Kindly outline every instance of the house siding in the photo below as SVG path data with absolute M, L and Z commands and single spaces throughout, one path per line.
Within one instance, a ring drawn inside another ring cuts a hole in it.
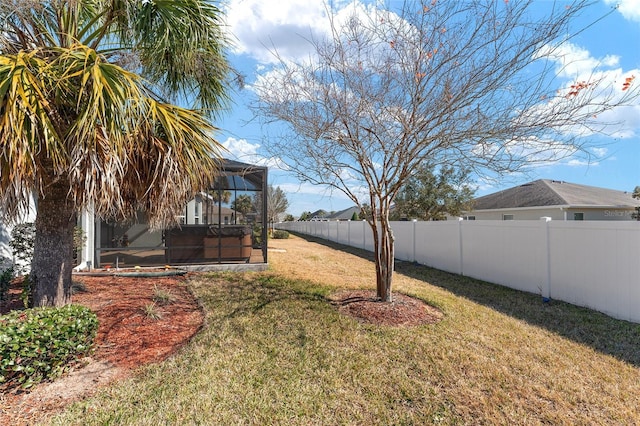
M 635 211 L 635 209 L 614 207 L 608 208 L 585 208 L 573 207 L 569 208 L 553 207 L 551 208 L 534 208 L 512 209 L 503 209 L 487 211 L 478 210 L 470 212 L 463 216 L 475 216 L 476 220 L 502 220 L 504 214 L 509 214 L 513 215 L 513 220 L 537 220 L 543 217 L 549 217 L 553 220 L 574 220 L 574 213 L 584 213 L 583 220 L 608 221 L 626 221 L 633 220 L 632 215 Z

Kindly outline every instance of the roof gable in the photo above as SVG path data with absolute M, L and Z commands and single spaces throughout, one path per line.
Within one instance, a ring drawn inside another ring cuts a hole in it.
M 354 213 L 358 213 L 358 215 L 360 214 L 360 210 L 358 206 L 353 206 L 335 213 L 330 215 L 326 218 L 336 220 L 350 220 L 353 216 Z
M 328 214 L 329 213 L 322 209 L 317 210 L 317 211 L 310 213 L 310 217 L 313 218 L 326 218 L 326 217 Z
M 633 207 L 640 206 L 640 201 L 632 198 L 631 193 L 627 192 L 576 184 L 554 180 L 541 179 L 481 197 L 476 198 L 474 204 L 474 210 L 484 210 L 531 207 L 561 206 L 626 207 Z

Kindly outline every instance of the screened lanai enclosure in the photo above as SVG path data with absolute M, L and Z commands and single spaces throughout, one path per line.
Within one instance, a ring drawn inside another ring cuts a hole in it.
M 97 267 L 110 267 L 129 268 L 137 266 L 249 264 L 267 264 L 267 228 L 266 224 L 267 168 L 251 165 L 230 160 L 224 160 L 221 173 L 212 186 L 201 191 L 185 206 L 183 215 L 178 216 L 179 226 L 161 231 L 152 231 L 142 214 L 126 223 L 97 222 L 95 232 L 95 259 Z

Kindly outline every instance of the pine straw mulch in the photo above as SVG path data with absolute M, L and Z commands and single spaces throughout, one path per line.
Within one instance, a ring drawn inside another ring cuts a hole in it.
M 106 276 L 98 277 L 82 276 L 73 279 L 84 283 L 84 290 L 73 296 L 73 303 L 81 304 L 90 308 L 97 314 L 100 323 L 94 353 L 72 369 L 68 374 L 50 383 L 39 384 L 29 391 L 8 390 L 0 393 L 0 423 L 13 425 L 32 424 L 61 410 L 70 403 L 95 393 L 96 389 L 109 383 L 130 376 L 135 368 L 166 359 L 192 338 L 203 325 L 204 314 L 197 301 L 185 285 L 186 277 L 161 277 L 147 278 Z M 387 326 L 412 326 L 438 322 L 442 317 L 442 312 L 417 299 L 395 292 L 391 303 L 379 303 L 374 291 L 350 290 L 331 295 L 330 301 L 342 313 L 368 323 Z M 146 309 L 152 303 L 155 289 L 167 291 L 174 296 L 173 302 L 161 305 L 156 303 L 155 308 L 162 317 L 158 319 L 151 318 Z M 11 289 L 9 300 L 0 306 L 0 314 L 19 308 L 19 284 Z

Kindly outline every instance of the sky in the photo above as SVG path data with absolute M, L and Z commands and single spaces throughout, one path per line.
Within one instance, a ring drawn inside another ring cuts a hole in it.
M 223 6 L 230 35 L 234 45 L 229 57 L 232 66 L 242 74 L 246 81 L 246 89 L 234 89 L 229 110 L 214 124 L 221 129 L 216 138 L 230 151 L 224 156 L 243 162 L 269 166 L 269 183 L 282 189 L 286 194 L 289 204 L 288 213 L 298 217 L 302 212 L 315 210 L 337 211 L 351 207 L 354 203 L 338 191 L 315 185 L 300 182 L 275 159 L 268 156 L 266 148 L 268 143 L 261 126 L 248 107 L 255 95 L 250 86 L 276 62 L 273 51 L 285 58 L 300 59 L 309 55 L 309 45 L 306 40 L 310 36 L 324 33 L 327 29 L 326 9 L 323 0 L 226 0 Z M 591 136 L 593 146 L 589 162 L 577 157 L 530 168 L 524 173 L 510 175 L 493 182 L 479 179 L 474 182 L 477 197 L 537 179 L 550 179 L 631 192 L 640 182 L 640 99 L 634 105 L 609 112 L 606 119 L 621 125 L 614 134 Z M 563 51 L 565 63 L 572 63 L 570 67 L 558 68 L 557 76 L 561 79 L 573 75 L 589 73 L 595 69 L 604 75 L 637 75 L 634 84 L 640 84 L 640 0 L 601 0 L 574 23 L 575 28 L 581 28 L 615 8 L 613 13 L 576 35 Z M 351 0 L 335 0 L 330 3 L 336 11 L 353 5 Z M 551 0 L 535 0 L 534 6 L 545 8 Z M 386 3 L 393 5 L 395 0 Z

